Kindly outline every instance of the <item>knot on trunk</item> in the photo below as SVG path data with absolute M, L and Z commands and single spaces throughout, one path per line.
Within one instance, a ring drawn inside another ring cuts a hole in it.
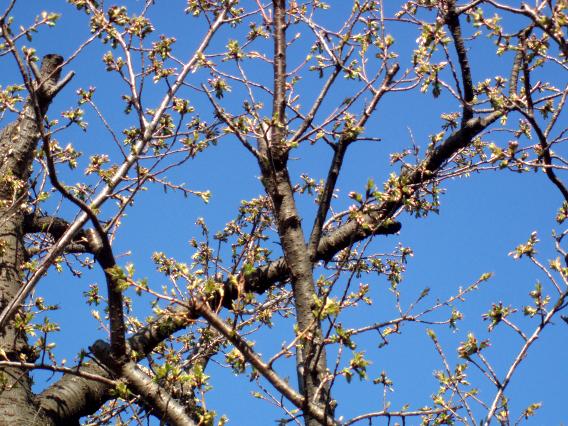
M 43 58 L 39 75 L 40 81 L 37 82 L 38 86 L 38 93 L 42 101 L 49 101 L 55 94 L 54 92 L 61 75 L 63 60 L 63 56 L 56 54 L 46 54 Z

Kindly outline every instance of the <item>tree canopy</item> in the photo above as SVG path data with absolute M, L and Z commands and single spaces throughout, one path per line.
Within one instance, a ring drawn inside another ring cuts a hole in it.
M 492 0 L 422 0 L 399 2 L 376 0 L 192 0 L 54 1 L 41 3 L 11 0 L 0 7 L 0 331 L 0 424 L 45 425 L 163 424 L 184 425 L 263 424 L 345 425 L 360 424 L 556 424 L 563 419 L 562 381 L 566 379 L 568 268 L 565 221 L 568 215 L 565 148 L 567 136 L 568 1 L 555 0 L 513 5 Z

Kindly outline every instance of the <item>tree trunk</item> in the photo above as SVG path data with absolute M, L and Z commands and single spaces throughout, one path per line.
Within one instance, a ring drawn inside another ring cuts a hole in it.
M 13 299 L 22 283 L 22 268 L 25 258 L 25 251 L 23 243 L 23 225 L 28 197 L 28 185 L 34 153 L 40 138 L 40 126 L 51 100 L 51 91 L 58 79 L 60 72 L 57 68 L 63 61 L 63 57 L 56 55 L 46 55 L 42 61 L 41 75 L 43 83 L 28 100 L 16 121 L 5 128 L 0 135 L 0 309 L 4 309 L 8 302 Z M 26 370 L 15 368 L 0 368 L 0 425 L 44 425 L 52 423 L 40 414 L 31 391 L 32 380 Z M 22 312 L 19 312 L 0 333 L 0 348 L 3 352 L 1 356 L 13 361 L 34 361 L 35 355 L 28 344 L 25 329 L 17 324 L 22 324 Z
M 313 265 L 295 204 L 293 190 L 287 167 L 289 148 L 286 143 L 286 0 L 274 0 L 273 5 L 274 62 L 274 91 L 272 121 L 270 135 L 266 141 L 259 141 L 261 156 L 259 163 L 263 177 L 262 182 L 272 201 L 285 260 L 289 268 L 297 319 L 298 333 L 303 334 L 301 345 L 296 350 L 296 356 L 299 390 L 307 402 L 313 402 L 331 414 L 329 387 L 325 380 L 327 368 L 326 351 L 322 343 L 321 324 L 312 311 L 316 295 L 313 277 Z M 306 426 L 316 426 L 320 424 L 317 420 L 305 415 L 304 422 Z

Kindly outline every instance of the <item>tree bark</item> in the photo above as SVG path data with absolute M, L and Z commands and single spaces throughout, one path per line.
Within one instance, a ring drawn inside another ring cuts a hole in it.
M 287 168 L 289 148 L 286 141 L 286 0 L 274 0 L 273 5 L 274 62 L 274 88 L 273 109 L 270 136 L 264 145 L 259 143 L 261 147 L 259 161 L 264 188 L 272 201 L 278 232 L 289 273 L 294 297 L 298 333 L 303 335 L 300 346 L 296 350 L 298 381 L 300 393 L 304 396 L 306 401 L 317 405 L 325 412 L 332 412 L 330 405 L 329 387 L 325 383 L 327 369 L 326 352 L 323 342 L 320 322 L 313 310 L 316 294 L 313 276 L 313 262 L 307 247 L 300 217 L 295 206 L 294 193 Z M 305 426 L 315 426 L 321 423 L 305 414 Z
M 58 81 L 63 58 L 58 55 L 46 55 L 43 60 L 40 76 L 43 83 L 38 85 L 15 122 L 7 126 L 0 135 L 0 299 L 0 309 L 4 309 L 8 302 L 13 299 L 22 283 L 22 273 L 21 268 L 25 258 L 23 242 L 25 213 L 29 179 L 34 155 L 40 136 L 40 126 L 52 99 L 52 89 Z M 52 424 L 49 420 L 40 414 L 31 390 L 31 379 L 27 371 L 17 368 L 0 368 L 0 425 L 39 425 Z M 21 311 L 0 333 L 0 347 L 10 361 L 33 361 L 35 356 L 27 341 L 24 328 L 16 324 L 22 320 Z

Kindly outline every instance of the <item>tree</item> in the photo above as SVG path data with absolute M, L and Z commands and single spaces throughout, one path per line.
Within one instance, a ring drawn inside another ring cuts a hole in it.
M 152 417 L 171 425 L 225 424 L 224 408 L 206 403 L 220 363 L 235 373 L 229 394 L 244 406 L 259 406 L 238 389 L 256 388 L 252 396 L 274 405 L 273 420 L 309 425 L 390 424 L 391 419 L 412 424 L 507 424 L 536 415 L 543 392 L 528 395 L 534 402 L 522 409 L 509 395 L 510 385 L 545 329 L 560 329 L 568 293 L 566 230 L 554 231 L 541 258 L 536 231 L 510 253 L 515 259 L 528 258 L 543 283 L 528 278 L 505 294 L 516 304 L 495 299 L 488 311 L 475 308 L 476 334 L 457 328 L 463 318 L 461 305 L 490 278 L 490 272 L 447 295 L 438 288 L 410 289 L 401 285 L 413 249 L 402 244 L 406 228 L 428 223 L 432 213 L 443 213 L 444 185 L 453 190 L 491 173 L 488 186 L 503 185 L 503 179 L 538 179 L 538 185 L 551 187 L 533 195 L 536 204 L 553 202 L 558 210 L 545 212 L 561 226 L 568 214 L 568 191 L 563 182 L 565 129 L 568 2 L 541 1 L 516 7 L 494 1 L 421 0 L 395 4 L 379 0 L 323 1 L 191 0 L 185 2 L 127 1 L 115 6 L 92 0 L 49 2 L 54 11 L 34 11 L 27 2 L 13 0 L 0 11 L 2 67 L 0 157 L 0 311 L 1 424 L 46 425 L 141 423 Z M 440 357 L 434 377 L 439 383 L 426 407 L 415 394 L 410 406 L 391 407 L 393 381 L 385 371 L 370 379 L 373 355 L 413 327 L 430 338 L 430 351 Z M 237 190 L 241 205 L 215 204 L 215 209 L 202 207 L 218 192 L 186 187 L 184 181 L 214 180 L 220 169 L 228 171 L 220 193 Z M 104 334 L 85 322 L 77 339 L 90 338 L 87 348 L 57 338 L 60 327 L 91 313 Z M 141 243 L 155 229 L 172 229 L 190 241 L 190 250 L 175 248 L 173 256 L 160 248 L 175 235 Z M 366 412 L 354 412 L 343 402 L 348 392 L 364 399 L 366 383 L 379 389 L 385 401 L 370 401 Z M 50 303 L 57 281 L 75 282 L 85 303 Z M 425 260 L 441 275 L 454 269 L 432 252 Z M 155 217 L 177 212 L 184 221 L 170 228 Z M 371 166 L 376 170 L 362 183 L 348 176 Z M 501 339 L 508 341 L 507 353 L 488 347 Z M 400 123 L 419 129 L 401 138 Z M 461 340 L 454 357 L 448 334 Z M 153 251 L 151 259 L 137 254 L 145 244 Z M 55 376 L 46 381 L 37 373 L 46 370 Z M 231 152 L 211 161 L 210 152 Z M 200 163 L 211 169 L 204 180 Z M 67 347 L 67 356 L 58 351 L 56 343 Z M 106 283 L 102 289 L 90 279 Z M 62 357 L 73 357 L 71 367 Z

